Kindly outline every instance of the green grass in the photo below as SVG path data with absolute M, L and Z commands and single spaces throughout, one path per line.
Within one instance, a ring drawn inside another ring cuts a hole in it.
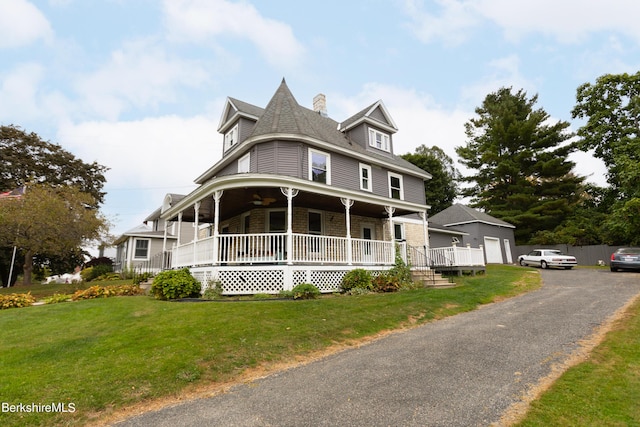
M 178 395 L 191 387 L 232 380 L 248 369 L 265 363 L 283 361 L 337 344 L 347 343 L 413 322 L 420 323 L 475 308 L 479 305 L 529 290 L 539 285 L 539 274 L 528 269 L 492 265 L 484 276 L 458 278 L 460 286 L 448 289 L 424 289 L 396 293 L 353 296 L 336 296 L 304 301 L 277 301 L 207 302 L 187 303 L 158 301 L 145 296 L 98 299 L 0 311 L 0 395 L 7 404 L 48 403 L 74 403 L 75 413 L 0 413 L 0 425 L 80 425 L 126 406 L 159 398 Z
M 613 331 L 609 332 L 603 342 L 591 353 L 589 360 L 569 369 L 537 400 L 533 402 L 525 419 L 518 425 L 523 427 L 538 426 L 640 426 L 640 301 L 638 301 L 618 323 Z

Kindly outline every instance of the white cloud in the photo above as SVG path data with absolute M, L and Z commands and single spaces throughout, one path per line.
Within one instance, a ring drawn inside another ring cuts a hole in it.
M 217 127 L 216 118 L 199 116 L 188 118 L 173 116 L 162 116 L 126 122 L 91 121 L 77 124 L 69 123 L 60 126 L 57 138 L 64 146 L 86 162 L 96 161 L 110 168 L 107 187 L 168 187 L 192 184 L 195 178 L 219 159 L 222 151 L 220 135 L 216 131 Z
M 468 31 L 474 27 L 479 23 L 479 18 L 472 6 L 466 3 L 453 0 L 437 0 L 436 3 L 441 5 L 442 13 L 438 15 L 425 12 L 420 1 L 416 0 L 406 0 L 404 5 L 405 11 L 411 20 L 409 26 L 413 31 L 418 39 L 425 43 L 428 43 L 437 39 L 443 40 L 446 44 L 457 45 L 465 41 L 468 37 Z
M 187 194 L 196 187 L 192 181 L 221 158 L 222 148 L 221 136 L 217 131 L 217 113 L 207 117 L 199 116 L 185 118 L 174 116 L 152 117 L 134 121 L 122 122 L 97 121 L 61 124 L 56 140 L 76 156 L 86 162 L 96 162 L 110 168 L 105 175 L 107 181 L 105 187 L 107 195 L 103 213 L 115 223 L 112 232 L 118 234 L 134 227 L 161 205 L 165 193 Z
M 44 69 L 41 65 L 34 63 L 26 63 L 18 66 L 14 69 L 4 75 L 0 75 L 0 110 L 0 118 L 13 120 L 38 117 L 41 113 L 41 109 L 37 98 L 38 94 L 37 89 L 44 76 Z
M 164 6 L 165 12 L 165 20 L 171 38 L 183 41 L 207 42 L 216 37 L 228 35 L 248 40 L 256 46 L 268 62 L 273 65 L 286 67 L 298 65 L 301 61 L 304 51 L 302 44 L 296 39 L 290 26 L 281 22 L 262 16 L 254 6 L 245 2 L 234 3 L 223 0 L 165 0 Z
M 47 41 L 51 40 L 53 36 L 53 32 L 48 21 L 41 11 L 31 3 L 25 0 L 3 0 L 0 4 L 0 48 L 15 48 L 28 45 L 40 39 Z
M 207 80 L 207 73 L 199 63 L 169 57 L 164 49 L 148 41 L 137 41 L 125 44 L 121 49 L 112 52 L 108 62 L 95 73 L 85 76 L 79 77 L 75 86 L 89 111 L 109 120 L 115 120 L 123 112 L 131 108 L 156 107 L 159 103 L 175 100 L 178 92 L 175 86 L 196 86 Z
M 637 17 L 640 13 L 640 4 L 635 0 L 610 0 L 606 2 L 585 2 L 581 0 L 442 0 L 437 1 L 440 10 L 436 13 L 426 12 L 423 2 L 416 0 L 406 0 L 404 4 L 405 12 L 410 16 L 412 28 L 417 38 L 426 43 L 439 39 L 457 44 L 471 37 L 473 32 L 484 21 L 492 22 L 503 30 L 506 37 L 513 42 L 519 41 L 522 37 L 532 34 L 544 34 L 562 43 L 573 43 L 580 42 L 593 33 L 604 31 L 626 35 L 640 42 L 640 28 L 637 24 Z

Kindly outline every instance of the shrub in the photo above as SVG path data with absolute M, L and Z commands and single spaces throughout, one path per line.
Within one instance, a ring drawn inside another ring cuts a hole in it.
M 220 299 L 223 293 L 223 289 L 222 285 L 220 281 L 211 281 L 206 288 L 202 295 L 202 299 L 211 300 Z
M 16 294 L 0 295 L 0 309 L 16 308 L 25 307 L 32 305 L 36 300 L 29 292 L 25 294 Z
M 342 280 L 341 284 L 341 288 L 343 292 L 348 292 L 355 288 L 365 289 L 370 290 L 372 289 L 372 277 L 369 271 L 362 269 L 355 269 L 350 271 L 346 274 Z
M 317 287 L 312 284 L 308 283 L 301 283 L 296 286 L 292 289 L 293 299 L 315 299 L 320 295 L 320 291 Z
M 167 300 L 199 296 L 201 285 L 190 273 L 188 269 L 186 268 L 179 270 L 172 270 L 164 271 L 155 276 L 151 289 L 152 294 L 158 299 Z
M 82 270 L 80 274 L 81 274 L 82 280 L 86 282 L 94 280 L 100 277 L 108 274 L 112 272 L 113 268 L 111 264 L 96 264 L 98 265 L 91 266 Z
M 112 268 L 113 262 L 110 258 L 106 257 L 96 257 L 98 258 L 93 258 L 87 262 L 85 263 L 85 267 L 92 267 L 100 265 L 106 265 Z
M 118 285 L 102 286 L 96 285 L 83 290 L 79 290 L 74 293 L 71 298 L 75 301 L 78 300 L 98 298 L 105 298 L 115 296 L 129 296 L 141 294 L 145 292 L 139 286 L 133 285 L 128 285 Z
M 376 278 L 373 279 L 373 290 L 376 292 L 394 292 L 398 291 L 401 287 L 401 282 L 400 278 L 396 275 L 390 272 L 380 273 Z
M 53 295 L 44 299 L 45 304 L 52 304 L 56 303 L 65 302 L 71 299 L 73 295 L 69 294 L 57 294 L 57 293 Z

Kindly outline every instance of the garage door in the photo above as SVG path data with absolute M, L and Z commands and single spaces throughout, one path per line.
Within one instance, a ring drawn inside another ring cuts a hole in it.
M 500 242 L 500 239 L 491 237 L 486 237 L 485 235 L 484 240 L 485 255 L 487 264 L 503 264 L 503 259 Z

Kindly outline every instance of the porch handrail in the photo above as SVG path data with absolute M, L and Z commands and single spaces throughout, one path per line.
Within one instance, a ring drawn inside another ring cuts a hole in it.
M 291 248 L 287 248 L 287 233 L 259 233 L 257 234 L 225 234 L 205 238 L 176 246 L 173 250 L 172 266 L 176 268 L 203 265 L 256 264 L 292 263 L 341 264 L 349 264 L 348 245 L 350 239 L 352 250 L 351 263 L 357 265 L 392 265 L 394 261 L 394 242 L 319 235 L 292 233 Z M 218 239 L 218 253 L 214 255 L 214 241 Z

